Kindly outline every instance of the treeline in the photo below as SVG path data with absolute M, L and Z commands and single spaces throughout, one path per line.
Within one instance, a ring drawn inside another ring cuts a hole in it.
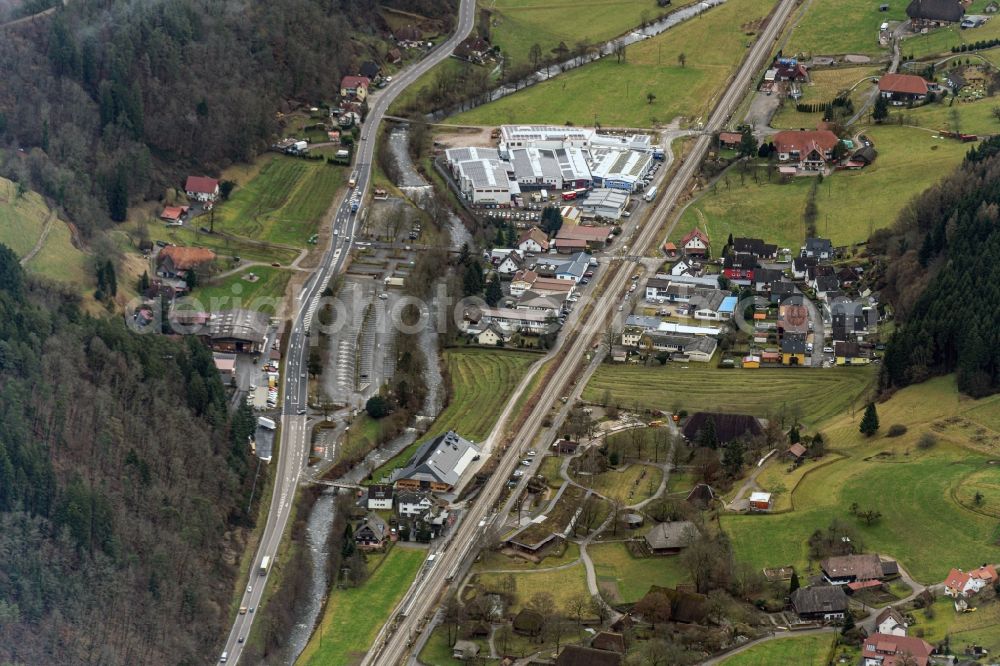
M 240 547 L 234 528 L 253 524 L 248 508 L 253 476 L 247 442 L 256 424 L 248 408 L 229 417 L 222 384 L 209 351 L 193 337 L 179 343 L 163 337 L 134 335 L 118 320 L 95 320 L 80 313 L 77 296 L 32 282 L 23 273 L 13 252 L 0 244 L 0 442 L 0 599 L 0 663 L 197 664 L 224 633 Z
M 995 320 L 1000 308 L 1000 138 L 994 137 L 971 149 L 957 171 L 919 196 L 904 212 L 893 229 L 875 233 L 870 244 L 872 250 L 889 256 L 883 295 L 893 307 L 901 324 L 887 347 L 882 380 L 885 388 L 919 382 L 933 375 L 956 372 L 959 390 L 976 398 L 1000 390 L 1000 333 Z
M 59 8 L 50 18 L 7 30 L 0 42 L 0 70 L 6 73 L 0 96 L 0 173 L 41 192 L 61 207 L 85 235 L 125 216 L 129 205 L 143 199 L 160 198 L 168 187 L 178 187 L 189 172 L 214 174 L 232 162 L 250 160 L 265 149 L 276 128 L 276 115 L 285 100 L 330 101 L 336 95 L 341 75 L 355 73 L 359 62 L 376 55 L 352 37 L 360 33 L 376 34 L 386 30 L 374 0 L 275 0 L 266 3 L 231 0 L 209 3 L 183 0 L 143 3 L 110 0 L 103 2 L 73 2 Z M 392 4 L 401 9 L 429 10 L 443 16 L 454 4 L 398 0 Z
M 995 47 L 1000 45 L 1000 39 L 995 38 L 988 40 L 980 40 L 975 42 L 952 46 L 950 51 L 953 53 L 959 53 L 972 52 Z

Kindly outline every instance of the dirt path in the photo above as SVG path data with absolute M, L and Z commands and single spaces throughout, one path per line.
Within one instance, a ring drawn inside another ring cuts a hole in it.
M 757 466 L 754 470 L 741 486 L 731 502 L 726 505 L 726 509 L 730 511 L 740 511 L 747 508 L 746 502 L 742 499 L 747 493 L 760 487 L 755 483 L 758 476 L 771 462 L 775 457 L 773 449 L 764 464 Z
M 20 261 L 21 266 L 26 266 L 41 250 L 51 230 L 52 225 L 57 216 L 55 211 L 50 211 L 49 215 L 46 220 L 42 231 L 35 245 Z

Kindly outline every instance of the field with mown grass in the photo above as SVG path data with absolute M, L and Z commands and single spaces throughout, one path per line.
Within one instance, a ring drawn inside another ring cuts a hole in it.
M 989 97 L 974 101 L 953 101 L 949 96 L 944 102 L 934 103 L 912 109 L 890 110 L 890 122 L 901 116 L 904 124 L 911 125 L 937 131 L 955 131 L 968 134 L 985 135 L 1000 133 L 1000 123 L 993 114 L 993 110 L 1000 104 L 998 97 Z M 958 142 L 953 139 L 944 139 L 949 142 Z
M 794 27 L 784 51 L 788 54 L 823 55 L 856 54 L 868 54 L 875 55 L 885 53 L 889 50 L 880 46 L 878 40 L 879 28 L 882 22 L 907 20 L 905 10 L 910 0 L 884 0 L 880 2 L 871 2 L 867 0 L 816 0 L 809 5 L 802 20 Z M 879 11 L 879 4 L 889 4 L 888 12 Z
M 821 634 L 817 635 L 795 636 L 768 641 L 752 647 L 719 662 L 724 666 L 777 666 L 787 664 L 795 664 L 799 666 L 825 666 L 833 645 L 834 639 L 832 634 Z
M 576 482 L 610 499 L 615 499 L 626 505 L 633 505 L 646 499 L 656 492 L 662 480 L 662 470 L 652 465 L 630 464 L 619 470 L 612 469 L 596 475 L 588 475 L 578 474 L 573 478 Z
M 689 412 L 714 411 L 745 413 L 761 416 L 778 414 L 784 404 L 789 414 L 799 411 L 804 424 L 815 424 L 841 413 L 855 400 L 860 406 L 875 376 L 872 368 L 784 369 L 746 370 L 720 369 L 710 364 L 692 363 L 686 366 L 670 362 L 665 366 L 648 368 L 620 365 L 600 365 L 585 389 L 584 400 L 602 402 L 605 390 L 610 390 L 613 400 L 629 410 L 637 404 L 641 407 L 671 411 L 676 406 Z
M 254 178 L 234 190 L 229 200 L 216 206 L 215 229 L 249 238 L 306 248 L 309 237 L 317 232 L 320 221 L 331 205 L 338 190 L 344 185 L 347 168 L 329 165 L 324 161 L 313 161 L 281 155 L 269 155 Z M 204 226 L 208 217 L 196 219 L 198 224 Z
M 17 184 L 5 178 L 0 178 L 0 243 L 8 246 L 17 256 L 22 258 L 32 250 L 41 237 L 47 221 L 53 214 L 42 196 L 36 192 L 29 190 L 18 196 Z M 40 250 L 25 266 L 27 272 L 71 285 L 82 291 L 91 281 L 87 274 L 87 256 L 72 244 L 70 231 L 65 222 L 56 217 L 51 220 L 50 230 Z
M 874 230 L 889 226 L 911 199 L 938 181 L 960 164 L 969 146 L 956 141 L 946 141 L 923 129 L 894 126 L 876 126 L 864 130 L 874 143 L 879 156 L 872 165 L 862 170 L 837 172 L 824 179 L 817 193 L 818 216 L 816 225 L 818 234 L 831 239 L 836 246 L 865 241 Z M 803 214 L 815 177 L 798 177 L 782 184 L 775 174 L 770 181 L 763 168 L 757 180 L 751 173 L 741 177 L 738 168 L 731 170 L 685 210 L 671 237 L 675 242 L 695 226 L 707 229 L 710 237 L 721 244 L 731 232 L 734 236 L 761 237 L 780 246 L 799 247 L 806 236 Z
M 530 61 L 529 53 L 533 43 L 540 46 L 544 57 L 556 57 L 553 50 L 561 41 L 571 50 L 580 40 L 595 44 L 604 42 L 641 25 L 644 17 L 648 20 L 690 4 L 696 0 L 674 0 L 670 6 L 661 9 L 647 0 L 591 0 L 587 2 L 568 0 L 495 0 L 479 4 L 487 6 L 492 14 L 491 41 L 510 57 L 515 65 Z
M 188 227 L 168 227 L 158 222 L 150 223 L 147 227 L 151 239 L 181 246 L 205 247 L 214 251 L 218 256 L 217 264 L 221 271 L 238 266 L 233 257 L 239 257 L 241 261 L 251 260 L 269 263 L 276 262 L 285 265 L 289 264 L 299 255 L 295 249 L 265 245 L 258 245 L 241 238 L 201 232 L 198 228 L 208 222 L 206 217 L 194 218 Z
M 385 557 L 384 561 L 365 583 L 354 589 L 331 589 L 323 617 L 302 654 L 296 663 L 305 665 L 340 666 L 358 663 L 366 651 L 370 649 L 377 632 L 413 581 L 427 554 L 427 550 L 396 545 Z
M 1000 457 L 1000 432 L 981 432 L 965 415 L 966 410 L 985 407 L 1000 408 L 1000 395 L 977 402 L 957 395 L 951 375 L 903 389 L 878 407 L 882 429 L 870 440 L 857 431 L 862 412 L 841 414 L 820 426 L 828 442 L 827 446 L 844 458 L 823 466 L 804 476 L 791 496 L 795 511 L 771 515 L 723 515 L 721 525 L 732 540 L 736 558 L 760 567 L 793 564 L 802 572 L 809 570 L 807 539 L 815 529 L 824 529 L 834 518 L 854 525 L 866 551 L 897 557 L 916 580 L 927 584 L 940 581 L 952 566 L 970 567 L 983 561 L 1000 561 L 1000 527 L 995 518 L 959 504 L 960 490 L 971 479 L 982 488 L 1000 484 L 1000 466 L 990 463 Z M 848 508 L 855 502 L 862 509 L 877 508 L 883 517 L 870 526 L 850 515 Z M 907 425 L 907 433 L 892 439 L 884 435 L 891 424 Z M 928 448 L 920 445 L 922 436 L 932 435 L 936 443 Z
M 719 92 L 755 37 L 745 32 L 755 30 L 756 22 L 767 14 L 774 4 L 768 0 L 730 0 L 655 37 L 627 47 L 626 62 L 619 63 L 615 57 L 607 57 L 492 103 L 453 117 L 451 121 L 461 124 L 543 123 L 593 125 L 595 117 L 604 126 L 649 127 L 682 116 L 692 120 L 704 116 L 712 107 Z M 681 66 L 677 56 L 686 54 L 686 66 Z M 657 98 L 650 104 L 646 93 L 653 93 Z
M 581 561 L 562 569 L 552 570 L 524 571 L 513 574 L 516 585 L 515 598 L 508 610 L 512 613 L 516 613 L 526 606 L 534 593 L 546 592 L 552 595 L 557 608 L 566 608 L 570 599 L 581 594 L 588 596 L 585 570 Z M 498 573 L 482 573 L 476 575 L 476 581 L 487 590 L 501 590 L 501 579 L 509 574 Z
M 284 296 L 285 290 L 290 274 L 288 270 L 267 266 L 252 266 L 216 281 L 210 281 L 192 291 L 191 298 L 198 301 L 208 310 L 214 311 L 240 307 L 265 311 L 272 315 L 277 311 Z M 246 279 L 252 273 L 256 278 L 255 282 Z
M 801 86 L 802 98 L 797 102 L 813 104 L 828 103 L 846 91 L 851 90 L 849 97 L 853 102 L 855 110 L 860 109 L 866 96 L 871 90 L 872 82 L 862 83 L 867 77 L 876 76 L 881 70 L 868 66 L 861 67 L 847 67 L 815 70 L 810 72 L 810 82 Z M 823 112 L 807 113 L 796 111 L 796 100 L 786 99 L 783 105 L 773 117 L 770 123 L 772 127 L 790 129 L 815 129 L 823 117 Z
M 650 586 L 673 587 L 690 579 L 678 556 L 658 556 L 643 558 L 635 558 L 623 542 L 615 543 L 599 543 L 588 546 L 588 552 L 594 564 L 599 586 L 616 598 L 615 603 L 635 603 L 649 591 Z
M 443 356 L 451 382 L 449 403 L 434 422 L 424 437 L 415 442 L 374 472 L 372 478 L 377 481 L 397 468 L 404 467 L 408 460 L 424 442 L 451 429 L 467 439 L 480 443 L 488 437 L 506 403 L 531 364 L 542 357 L 534 353 L 504 350 L 472 349 L 452 348 L 444 351 Z
M 475 573 L 506 571 L 528 572 L 552 568 L 576 562 L 580 556 L 579 546 L 572 542 L 563 542 L 560 546 L 547 548 L 542 551 L 546 556 L 540 562 L 536 563 L 520 557 L 510 556 L 495 550 L 485 550 L 481 551 L 477 560 L 473 565 L 471 571 Z

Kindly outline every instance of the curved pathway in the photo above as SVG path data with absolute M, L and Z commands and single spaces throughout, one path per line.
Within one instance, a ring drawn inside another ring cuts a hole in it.
M 57 216 L 55 211 L 50 211 L 40 235 L 34 246 L 20 261 L 21 266 L 26 266 L 41 250 L 51 230 L 52 225 Z

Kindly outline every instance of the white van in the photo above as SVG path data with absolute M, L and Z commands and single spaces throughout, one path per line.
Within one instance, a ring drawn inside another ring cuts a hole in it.
M 220 663 L 226 663 L 228 660 L 228 653 L 229 652 L 225 651 L 221 654 Z

